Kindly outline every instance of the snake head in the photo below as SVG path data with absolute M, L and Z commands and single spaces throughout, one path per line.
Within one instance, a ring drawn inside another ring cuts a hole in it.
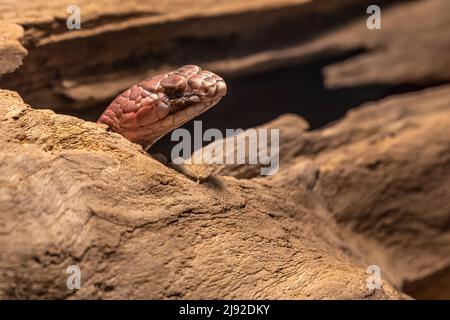
M 227 91 L 227 87 L 224 80 L 219 76 L 207 70 L 203 70 L 199 67 L 194 65 L 186 65 L 174 71 L 159 75 L 134 85 L 114 99 L 97 121 L 108 125 L 112 131 L 117 132 L 133 142 L 141 144 L 144 148 L 148 148 L 161 137 L 217 104 Z

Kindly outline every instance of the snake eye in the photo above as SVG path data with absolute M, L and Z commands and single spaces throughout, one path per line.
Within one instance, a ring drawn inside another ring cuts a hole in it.
M 167 96 L 170 100 L 177 99 L 178 99 L 184 96 L 184 91 L 186 87 L 187 83 L 185 78 L 181 76 L 173 74 L 169 74 L 167 77 L 161 80 L 161 85 L 164 89 L 164 91 Z
M 181 98 L 170 99 L 170 109 L 169 113 L 172 114 L 178 112 L 178 111 L 186 108 L 193 104 L 192 100 L 191 102 L 187 97 L 179 97 Z
M 167 96 L 170 100 L 178 99 L 184 96 L 184 92 L 178 88 L 173 89 L 171 88 L 166 88 L 165 92 Z

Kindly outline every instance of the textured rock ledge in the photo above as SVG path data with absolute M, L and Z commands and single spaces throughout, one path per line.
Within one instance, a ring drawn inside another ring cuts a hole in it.
M 252 63 L 248 66 L 243 66 L 241 60 L 259 53 L 271 52 L 280 55 L 278 49 L 298 44 L 356 16 L 361 16 L 371 1 L 367 0 L 200 0 L 193 2 L 188 0 L 132 1 L 105 0 L 97 1 L 79 0 L 76 4 L 81 8 L 82 24 L 80 30 L 68 30 L 66 26 L 67 7 L 74 3 L 69 0 L 58 0 L 50 2 L 41 0 L 31 0 L 0 3 L 0 21 L 7 21 L 24 32 L 17 37 L 28 51 L 27 62 L 13 73 L 3 75 L 19 67 L 26 51 L 16 42 L 14 51 L 20 50 L 20 55 L 5 68 L 0 65 L 0 88 L 17 91 L 35 107 L 51 106 L 53 110 L 74 110 L 87 109 L 104 104 L 131 85 L 156 72 L 186 64 L 198 64 L 228 76 L 237 75 L 240 71 L 255 72 L 259 68 Z M 378 0 L 379 5 L 397 2 L 394 0 Z M 265 65 L 276 68 L 278 64 L 265 61 Z M 4 44 L 0 35 L 0 51 L 4 45 L 9 48 L 10 44 Z
M 321 131 L 304 132 L 285 140 L 297 150 L 281 156 L 282 164 L 279 174 L 269 178 L 237 179 L 225 171 L 198 182 L 159 163 L 143 152 L 141 148 L 93 123 L 43 110 L 32 110 L 15 92 L 0 90 L 0 215 L 0 298 L 264 298 L 310 299 L 339 298 L 370 299 L 407 298 L 387 282 L 400 288 L 443 270 L 449 265 L 449 196 L 450 138 L 448 134 L 450 90 L 448 86 L 388 99 L 353 111 L 341 121 Z M 379 264 L 385 281 L 381 290 L 366 289 L 368 264 Z M 82 273 L 82 288 L 76 292 L 66 289 L 66 268 L 73 264 L 79 265 Z M 284 118 L 282 132 L 290 132 L 299 119 L 290 116 Z

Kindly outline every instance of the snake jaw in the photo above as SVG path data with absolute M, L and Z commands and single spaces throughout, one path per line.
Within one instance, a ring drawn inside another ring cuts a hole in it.
M 225 81 L 218 75 L 194 65 L 187 65 L 174 71 L 145 80 L 125 91 L 112 102 L 99 118 L 98 122 L 107 124 L 111 130 L 120 134 L 133 142 L 138 143 L 147 148 L 164 135 L 217 104 L 227 91 Z

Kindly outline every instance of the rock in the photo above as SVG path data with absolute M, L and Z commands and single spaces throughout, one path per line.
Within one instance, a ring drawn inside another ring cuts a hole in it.
M 345 228 L 338 230 L 322 197 L 327 195 L 321 186 L 318 193 L 297 183 L 279 187 L 284 175 L 271 179 L 238 179 L 228 176 L 219 176 L 200 184 L 174 171 L 146 155 L 140 147 L 113 133 L 107 132 L 103 126 L 47 111 L 30 109 L 14 92 L 2 90 L 0 96 L 1 142 L 0 167 L 0 210 L 3 218 L 0 227 L 0 297 L 5 298 L 283 298 L 291 299 L 354 298 L 407 298 L 384 281 L 380 290 L 366 288 L 366 268 L 341 249 L 339 235 Z M 70 265 L 79 265 L 82 276 L 81 289 L 76 291 L 66 289 L 66 271 Z M 301 175 L 304 169 L 295 169 L 290 176 Z
M 239 74 L 244 69 L 239 59 L 296 44 L 333 27 L 339 22 L 360 15 L 372 1 L 368 0 L 326 1 L 280 0 L 215 0 L 181 1 L 161 0 L 156 3 L 137 0 L 126 1 L 109 0 L 108 5 L 85 0 L 80 0 L 75 4 L 81 9 L 81 30 L 69 30 L 66 25 L 67 7 L 73 3 L 69 1 L 59 1 L 55 3 L 39 0 L 25 3 L 20 1 L 0 4 L 0 20 L 8 21 L 24 29 L 23 45 L 28 49 L 27 63 L 14 73 L 0 77 L 0 88 L 15 90 L 35 107 L 48 107 L 57 110 L 79 110 L 102 106 L 131 85 L 152 75 L 185 64 L 196 64 L 229 77 Z M 381 4 L 396 2 L 392 0 L 381 0 Z
M 19 41 L 23 35 L 23 29 L 19 25 L 8 23 L 4 21 L 0 21 L 0 28 L 1 32 L 0 39 L 0 75 L 7 73 L 11 73 L 21 65 L 22 65 L 22 61 L 27 54 L 27 50 L 21 45 Z
M 416 297 L 445 298 L 450 296 L 449 278 L 450 255 L 450 205 L 447 200 L 450 196 L 450 144 L 449 140 L 450 116 L 450 86 L 446 85 L 416 93 L 390 97 L 379 102 L 367 104 L 353 111 L 340 122 L 316 133 L 327 141 L 315 145 L 325 145 L 313 159 L 319 170 L 319 177 L 314 189 L 338 223 L 352 230 L 357 235 L 345 242 L 354 247 L 353 252 L 361 251 L 364 262 L 376 261 L 386 276 L 395 286 Z M 423 291 L 407 289 L 409 285 L 420 280 Z M 421 281 L 430 276 L 434 281 Z M 286 179 L 292 176 L 287 168 Z M 441 283 L 439 290 L 435 283 Z M 282 174 L 276 178 L 284 179 Z
M 280 127 L 281 132 L 280 161 L 280 172 L 272 177 L 253 179 L 264 183 L 271 188 L 278 186 L 286 192 L 282 199 L 297 197 L 296 187 L 311 190 L 318 202 L 326 208 L 325 219 L 334 219 L 337 223 L 334 234 L 339 234 L 348 253 L 365 265 L 376 262 L 392 284 L 417 298 L 449 298 L 450 241 L 450 206 L 447 200 L 450 196 L 450 143 L 449 139 L 450 117 L 450 86 L 446 85 L 410 94 L 390 97 L 375 103 L 368 103 L 352 111 L 340 121 L 323 129 L 303 132 L 301 128 L 297 134 L 289 135 L 298 125 L 298 117 L 285 116 L 263 127 Z M 206 166 L 206 171 L 212 174 L 232 175 L 239 178 L 261 176 L 254 166 L 245 165 L 235 166 Z
M 138 146 L 96 124 L 44 110 L 34 110 L 24 104 L 18 95 L 8 91 L 1 91 L 1 193 L 0 209 L 3 217 L 0 234 L 1 297 L 6 298 L 212 298 L 397 298 L 406 297 L 384 282 L 381 290 L 367 290 L 365 269 L 370 264 L 380 264 L 383 277 L 398 286 L 431 273 L 448 263 L 448 203 L 448 176 L 450 140 L 448 135 L 450 86 L 393 98 L 363 107 L 336 124 L 325 129 L 298 135 L 299 140 L 310 139 L 309 152 L 294 154 L 287 167 L 282 165 L 279 174 L 265 178 L 239 179 L 229 176 L 217 176 L 200 184 L 152 159 Z M 66 289 L 66 268 L 74 264 L 80 266 L 82 274 L 82 288 L 76 292 Z M 283 123 L 287 126 L 298 119 L 289 117 Z M 414 153 L 420 152 L 420 161 Z
M 307 41 L 300 41 L 287 47 L 262 51 L 237 58 L 231 58 L 216 62 L 209 67 L 222 74 L 242 75 L 267 72 L 274 69 L 297 65 L 306 65 L 328 57 L 344 57 L 324 67 L 323 73 L 326 86 L 330 89 L 349 87 L 361 87 L 373 85 L 404 86 L 428 86 L 450 82 L 450 57 L 444 53 L 450 51 L 450 44 L 446 39 L 450 38 L 450 19 L 448 13 L 450 9 L 450 2 L 446 0 L 424 0 L 420 1 L 406 1 L 390 6 L 377 2 L 381 9 L 382 30 L 369 30 L 366 26 L 366 20 L 368 16 L 362 8 L 358 18 L 314 36 Z
M 382 9 L 382 30 L 368 30 L 362 21 L 358 21 L 331 34 L 322 43 L 329 47 L 338 46 L 344 47 L 348 50 L 359 48 L 363 48 L 364 52 L 345 61 L 339 62 L 325 68 L 324 73 L 327 86 L 332 88 L 339 87 L 350 87 L 374 84 L 393 85 L 433 85 L 450 81 L 450 57 L 444 53 L 450 51 L 450 42 L 445 40 L 450 38 L 450 16 L 446 13 L 450 12 L 450 2 L 445 0 L 428 0 L 396 5 L 389 9 Z

